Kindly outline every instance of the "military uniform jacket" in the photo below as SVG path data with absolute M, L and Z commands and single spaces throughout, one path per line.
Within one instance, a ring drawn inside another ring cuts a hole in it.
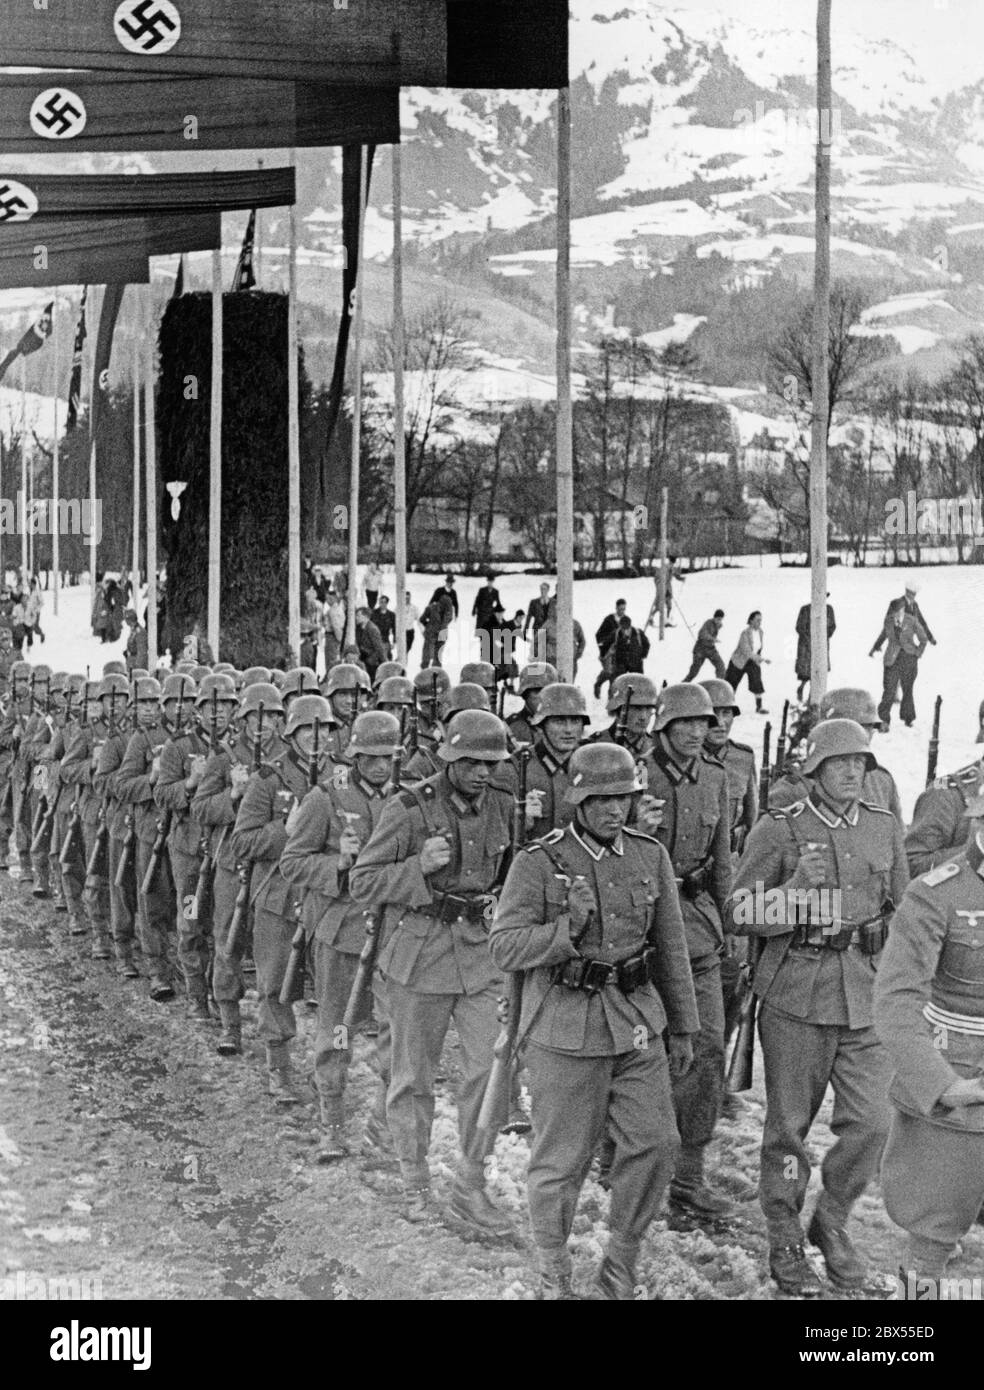
M 447 765 L 438 755 L 440 744 L 420 736 L 417 749 L 411 756 L 403 768 L 403 774 L 408 781 L 425 780 L 444 770 Z
M 646 761 L 649 795 L 665 801 L 662 823 L 655 836 L 668 852 L 678 881 L 710 860 L 710 884 L 694 901 L 681 895 L 681 905 L 691 959 L 716 953 L 723 944 L 722 917 L 731 886 L 730 813 L 727 778 L 723 769 L 696 757 L 685 769 L 670 757 L 660 741 Z
M 303 919 L 308 933 L 345 954 L 360 954 L 366 937 L 365 907 L 352 902 L 348 889 L 349 868 L 340 868 L 340 839 L 347 825 L 365 845 L 381 820 L 391 787 L 373 788 L 352 767 L 347 778 L 333 777 L 328 787 L 317 787 L 303 799 L 293 830 L 289 831 L 279 867 L 286 882 L 303 891 Z
M 960 851 L 969 840 L 971 820 L 963 815 L 968 802 L 984 792 L 984 762 L 976 762 L 956 772 L 939 778 L 921 793 L 915 804 L 912 821 L 905 840 L 912 875 L 922 874 Z
M 280 872 L 279 863 L 287 842 L 286 821 L 294 806 L 302 802 L 310 788 L 306 768 L 301 765 L 293 751 L 285 748 L 279 757 L 272 759 L 251 777 L 239 805 L 232 837 L 232 850 L 236 860 L 253 863 L 256 867 L 252 877 L 251 902 L 263 910 L 282 916 L 288 916 L 293 909 L 294 896 L 289 885 Z
M 77 726 L 67 742 L 66 752 L 61 765 L 61 781 L 75 789 L 75 797 L 83 824 L 92 828 L 98 823 L 102 800 L 94 786 L 95 767 L 93 761 L 94 750 L 101 749 L 102 743 L 108 735 L 107 725 L 101 720 Z
M 15 704 L 11 704 L 6 711 L 0 724 L 0 770 L 4 773 L 10 772 L 15 759 L 15 755 L 23 730 L 24 723 L 30 712 L 30 701 L 25 699 Z
M 172 820 L 169 842 L 174 851 L 193 857 L 199 857 L 202 834 L 201 828 L 191 815 L 191 797 L 185 785 L 191 770 L 192 755 L 207 757 L 211 751 L 210 745 L 196 729 L 166 741 L 161 752 L 160 773 L 153 789 L 154 799 L 159 809 L 172 811 Z
M 131 735 L 126 731 L 119 730 L 108 738 L 101 749 L 94 778 L 94 786 L 97 793 L 103 799 L 108 798 L 108 817 L 111 837 L 123 841 L 127 830 L 126 821 L 133 808 L 120 801 L 117 786 L 117 774 L 120 770 Z
M 920 1116 L 943 1128 L 984 1133 L 984 1104 L 950 1109 L 938 1104 L 940 1097 L 956 1080 L 982 1076 L 984 1069 L 984 854 L 974 841 L 965 852 L 912 881 L 894 918 L 891 936 L 882 957 L 875 989 L 875 1026 L 897 1069 L 889 1095 L 895 1105 L 905 1113 Z
M 727 780 L 731 831 L 741 828 L 750 831 L 758 820 L 759 808 L 758 784 L 754 753 L 751 747 L 728 739 L 719 751 L 708 750 L 704 756 L 710 765 L 723 767 Z
M 541 1047 L 584 1056 L 618 1055 L 639 1046 L 640 1028 L 648 1041 L 658 1037 L 666 1027 L 673 1034 L 694 1034 L 699 1028 L 684 927 L 669 857 L 658 841 L 628 828 L 610 848 L 595 842 L 582 828 L 570 825 L 530 844 L 512 863 L 495 916 L 490 945 L 494 962 L 505 971 L 526 971 L 520 1031 Z M 616 963 L 640 954 L 648 935 L 658 951 L 658 979 L 626 995 L 613 983 L 593 994 L 569 988 L 557 980 L 555 968 L 580 956 Z M 598 909 L 578 949 L 572 944 L 567 900 L 568 884 L 558 876 L 562 872 L 571 880 L 582 874 L 595 892 Z
M 503 862 L 510 845 L 513 799 L 508 791 L 489 785 L 474 806 L 455 790 L 446 771 L 390 800 L 374 833 L 350 872 L 350 892 L 355 901 L 384 914 L 379 966 L 386 976 L 421 993 L 476 994 L 500 978 L 488 950 L 488 921 L 455 920 L 447 924 L 420 910 L 431 905 L 435 891 L 470 895 L 491 894 L 498 885 Z M 446 833 L 453 853 L 449 865 L 425 878 L 418 857 L 426 839 Z
M 904 829 L 904 821 L 900 798 L 894 778 L 888 770 L 877 764 L 865 773 L 862 785 L 862 800 L 868 804 L 881 807 L 891 812 Z M 814 782 L 797 769 L 792 769 L 772 784 L 769 790 L 769 809 L 782 809 L 809 798 Z
M 865 1028 L 873 1023 L 872 998 L 876 959 L 865 955 L 853 944 L 846 950 L 792 945 L 795 926 L 784 900 L 774 909 L 758 905 L 755 891 L 784 887 L 795 874 L 801 850 L 807 843 L 822 845 L 827 869 L 821 889 L 840 891 L 840 920 L 846 927 L 876 918 L 888 898 L 898 904 L 909 880 L 901 833 L 896 818 L 882 808 L 859 802 L 842 817 L 816 800 L 812 798 L 784 810 L 771 811 L 759 821 L 749 837 L 737 871 L 730 907 L 733 931 L 767 939 L 754 978 L 754 992 L 778 1012 L 813 1023 Z
M 132 733 L 126 745 L 120 765 L 115 777 L 115 791 L 121 806 L 132 808 L 137 839 L 142 843 L 152 845 L 156 839 L 162 815 L 158 808 L 150 778 L 154 757 L 162 755 L 168 735 L 164 725 L 160 724 L 150 729 L 139 729 Z
M 533 834 L 546 833 L 550 830 L 567 825 L 573 819 L 574 807 L 564 799 L 570 786 L 569 761 L 560 763 L 542 738 L 534 738 L 532 755 L 527 766 L 527 791 L 540 791 L 543 816 L 529 822 Z M 515 755 L 494 774 L 493 782 L 515 795 L 518 788 L 518 760 Z
M 196 821 L 211 833 L 211 843 L 217 866 L 234 873 L 238 860 L 233 848 L 233 829 L 242 798 L 234 802 L 231 795 L 232 786 L 231 773 L 233 766 L 245 766 L 252 774 L 254 761 L 252 741 L 241 735 L 233 747 L 220 749 L 208 759 L 203 776 L 192 802 L 192 813 Z M 282 757 L 288 749 L 279 736 L 267 746 L 265 758 L 261 756 L 261 762 Z
M 66 732 L 71 733 L 74 726 L 61 724 L 56 724 L 51 741 L 40 750 L 38 762 L 46 768 L 48 781 L 47 801 L 49 810 L 54 806 L 57 814 L 67 813 L 73 799 L 73 789 L 60 779 L 61 762 L 65 754 L 66 746 Z

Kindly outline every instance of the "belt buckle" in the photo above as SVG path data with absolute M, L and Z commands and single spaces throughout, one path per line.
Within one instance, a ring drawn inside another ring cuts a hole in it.
M 598 992 L 612 981 L 612 964 L 596 960 L 591 960 L 588 964 L 584 974 L 583 987 L 590 992 Z

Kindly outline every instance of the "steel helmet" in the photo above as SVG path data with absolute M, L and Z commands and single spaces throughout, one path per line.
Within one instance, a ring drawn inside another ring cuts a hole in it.
M 360 713 L 353 723 L 346 751 L 346 757 L 360 754 L 370 756 L 394 756 L 401 746 L 399 721 L 392 715 L 384 711 L 375 710 Z
M 281 687 L 281 693 L 284 699 L 293 698 L 309 694 L 320 695 L 321 692 L 315 672 L 308 667 L 293 668 L 284 675 Z
M 450 728 L 445 731 L 444 740 L 437 754 L 445 762 L 453 762 L 463 759 L 470 759 L 495 763 L 504 761 L 508 754 L 507 731 L 505 724 L 489 711 L 471 708 L 460 713 Z
M 390 676 L 377 688 L 377 707 L 387 704 L 410 705 L 414 704 L 415 692 L 413 682 L 405 677 L 397 676 Z
M 182 660 L 177 663 L 175 667 L 175 673 L 190 676 L 194 679 L 195 672 L 199 669 L 197 663 L 189 660 Z
M 114 694 L 121 695 L 126 699 L 130 697 L 130 684 L 124 675 L 114 672 L 106 675 L 99 685 L 99 698 L 107 698 Z
M 642 790 L 635 761 L 629 750 L 618 745 L 607 743 L 588 743 L 574 750 L 569 763 L 570 785 L 564 797 L 570 803 L 576 805 L 593 796 L 619 796 L 632 795 Z
M 327 675 L 327 682 L 324 694 L 327 699 L 336 693 L 354 691 L 371 691 L 371 683 L 367 672 L 353 663 L 342 662 L 337 664 L 330 669 Z
M 68 685 L 69 677 L 67 672 L 59 672 L 52 675 L 49 684 L 49 690 L 51 694 L 64 692 Z
M 291 707 L 285 732 L 286 737 L 294 735 L 299 729 L 317 726 L 329 728 L 336 727 L 337 723 L 327 699 L 319 695 L 305 694 L 297 697 Z
M 81 690 L 82 702 L 86 704 L 93 702 L 98 702 L 100 698 L 102 683 L 100 680 L 88 679 L 84 681 Z
M 73 673 L 68 676 L 68 688 L 75 694 L 79 694 L 82 690 L 86 682 L 86 678 L 82 675 Z
M 385 661 L 379 665 L 372 683 L 374 689 L 378 688 L 384 680 L 394 677 L 405 677 L 406 669 L 402 663 L 395 661 Z
M 866 728 L 880 727 L 881 721 L 874 698 L 870 693 L 860 688 L 849 688 L 845 687 L 828 691 L 820 701 L 820 719 L 824 721 L 832 719 L 849 719 Z
M 240 711 L 243 715 L 256 710 L 263 704 L 265 714 L 271 712 L 280 714 L 284 712 L 283 702 L 281 694 L 271 682 L 262 682 L 258 681 L 247 686 L 242 693 L 240 699 Z
M 50 666 L 43 664 L 32 667 L 32 678 L 35 684 L 46 684 L 50 683 L 52 673 Z
M 736 715 L 740 714 L 740 708 L 736 702 L 735 692 L 730 683 L 723 679 L 708 679 L 698 683 L 707 691 L 714 709 L 731 709 Z
M 125 662 L 118 660 L 112 660 L 105 663 L 103 669 L 103 676 L 118 674 L 126 675 L 126 671 Z
M 627 693 L 631 687 L 630 708 L 655 708 L 659 701 L 659 692 L 654 682 L 641 674 L 626 672 L 616 678 L 611 684 L 606 708 L 608 713 L 613 714 L 618 713 L 624 706 Z
M 463 682 L 449 689 L 442 703 L 442 718 L 446 719 L 453 714 L 467 710 L 483 710 L 487 711 L 491 708 L 487 692 L 479 685 L 469 682 Z
M 278 668 L 271 668 L 270 675 L 271 683 L 275 685 L 279 691 L 283 692 L 286 677 L 286 673 L 282 670 Z
M 156 679 L 148 677 L 140 677 L 132 682 L 132 699 L 134 703 L 142 701 L 151 701 L 159 703 L 162 695 L 162 687 Z
M 213 674 L 227 674 L 234 677 L 237 673 L 237 669 L 233 663 L 227 662 L 218 662 L 213 665 L 212 670 Z
M 522 696 L 528 691 L 540 690 L 548 685 L 557 683 L 559 679 L 557 669 L 549 663 L 530 663 L 524 667 L 520 673 L 517 694 Z
M 243 683 L 243 688 L 248 688 L 252 685 L 259 683 L 271 684 L 272 674 L 269 668 L 261 666 L 253 666 L 245 670 L 242 675 Z
M 131 682 L 138 678 L 150 677 L 150 671 L 146 668 L 131 668 L 129 675 Z
M 209 674 L 203 678 L 199 686 L 195 699 L 196 706 L 215 703 L 229 703 L 238 705 L 238 699 L 233 679 L 228 674 Z
M 207 664 L 200 663 L 196 664 L 192 672 L 193 678 L 200 684 L 204 678 L 213 673 L 211 666 Z
M 469 683 L 479 685 L 488 692 L 494 692 L 496 688 L 496 678 L 494 666 L 487 662 L 469 662 L 462 667 L 459 678 L 459 684 Z
M 835 718 L 818 723 L 809 736 L 801 771 L 806 774 L 813 774 L 825 760 L 831 757 L 856 754 L 866 757 L 868 771 L 875 765 L 875 759 L 870 750 L 868 734 L 861 725 L 852 720 L 844 718 Z
M 413 683 L 418 695 L 421 704 L 437 700 L 451 688 L 451 681 L 449 675 L 443 668 L 432 667 L 421 670 L 413 679 Z
M 197 689 L 195 682 L 190 675 L 182 673 L 173 673 L 166 678 L 163 684 L 162 695 L 162 703 L 183 698 L 185 703 L 190 704 L 194 699 Z
M 584 695 L 579 688 L 571 684 L 555 682 L 543 687 L 539 709 L 529 722 L 536 728 L 548 718 L 580 718 L 585 725 L 590 722 Z
M 13 663 L 10 669 L 10 678 L 12 683 L 19 680 L 24 681 L 29 681 L 32 668 L 30 663 L 25 661 L 18 661 Z
M 712 727 L 716 727 L 718 723 L 710 695 L 702 685 L 692 682 L 681 682 L 667 687 L 660 692 L 656 710 L 655 731 L 661 731 L 675 720 L 690 718 L 706 718 Z

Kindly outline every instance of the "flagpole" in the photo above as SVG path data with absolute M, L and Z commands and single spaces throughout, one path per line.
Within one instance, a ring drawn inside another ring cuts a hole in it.
M 574 516 L 571 370 L 571 297 L 570 293 L 571 203 L 571 118 L 569 89 L 565 87 L 558 91 L 558 181 L 556 293 L 556 357 L 557 389 L 556 456 L 557 519 L 556 526 L 557 576 L 557 666 L 561 681 L 572 681 L 574 656 L 573 627 L 573 520 Z
M 810 465 L 811 639 L 810 707 L 818 707 L 827 687 L 828 636 L 827 631 L 827 543 L 828 517 L 827 476 L 827 437 L 829 426 L 829 382 L 828 371 L 830 296 L 830 200 L 832 107 L 831 50 L 831 0 L 819 0 L 817 11 L 817 88 L 818 126 L 815 165 L 815 261 L 813 329 L 811 459 Z
M 406 527 L 407 508 L 406 491 L 404 354 L 405 348 L 403 285 L 402 207 L 402 175 L 401 146 L 399 142 L 392 146 L 393 247 L 393 341 L 394 363 L 394 554 L 396 590 L 395 601 L 397 640 L 397 660 L 405 665 L 407 660 L 406 607 L 407 538 Z
M 145 397 L 144 413 L 145 443 L 146 564 L 148 579 L 148 604 L 147 615 L 148 663 L 153 670 L 158 661 L 157 604 L 157 496 L 154 379 L 154 346 L 152 288 L 148 285 L 145 295 L 144 385 Z
M 90 400 L 89 407 L 90 441 L 89 476 L 90 511 L 89 564 L 91 580 L 91 594 L 93 612 L 95 607 L 97 579 L 97 566 L 98 528 L 94 521 L 97 515 L 97 444 L 95 436 L 92 432 L 92 413 L 95 394 L 95 335 L 92 344 L 92 371 L 90 375 Z M 95 304 L 97 289 L 93 286 L 92 323 L 99 324 Z M 80 397 L 81 395 L 81 376 L 80 378 Z
M 133 363 L 133 459 L 132 510 L 132 564 L 131 571 L 132 605 L 139 618 L 141 494 L 140 473 L 141 454 L 140 445 L 140 388 L 141 384 L 139 320 L 138 314 L 135 324 Z M 150 658 L 148 647 L 148 663 Z
M 28 572 L 32 579 L 34 575 L 35 554 L 34 539 L 35 526 L 34 509 L 34 484 L 35 462 L 33 452 L 27 470 L 27 512 L 28 522 L 27 545 L 28 560 L 27 564 Z
M 222 262 L 220 248 L 212 251 L 212 349 L 210 419 L 210 475 L 209 498 L 208 619 L 207 624 L 208 640 L 215 660 L 219 660 L 221 558 L 222 442 L 223 333 Z
M 51 525 L 53 585 L 52 612 L 56 617 L 59 612 L 60 572 L 60 524 L 61 510 L 58 503 L 60 492 L 60 452 L 58 406 L 58 375 L 59 337 L 58 289 L 55 293 L 52 334 L 53 380 L 52 498 L 50 515 Z
M 291 205 L 288 211 L 289 219 L 288 310 L 287 333 L 288 438 L 288 642 L 291 664 L 300 662 L 301 586 L 301 538 L 298 329 L 297 236 L 296 205 Z M 296 154 L 292 153 L 292 162 L 296 161 Z
M 21 560 L 22 582 L 27 573 L 28 565 L 27 504 L 28 483 L 27 478 L 28 467 L 27 462 L 27 404 L 26 381 L 26 360 L 22 354 L 21 361 L 21 399 L 22 413 L 21 440 L 21 521 L 22 525 L 21 548 Z
M 354 646 L 356 639 L 355 611 L 357 604 L 357 584 L 361 429 L 362 381 L 363 242 L 365 206 L 368 182 L 368 163 L 366 146 L 360 146 L 360 165 L 355 306 L 353 327 L 354 341 L 353 369 L 354 373 L 352 443 L 348 524 L 349 530 L 348 561 L 348 609 L 345 644 Z

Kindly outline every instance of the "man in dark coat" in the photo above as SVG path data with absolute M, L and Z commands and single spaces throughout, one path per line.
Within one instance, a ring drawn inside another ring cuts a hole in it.
M 644 661 L 650 651 L 650 642 L 645 633 L 631 624 L 630 618 L 626 615 L 621 619 L 612 650 L 612 673 L 613 679 L 628 672 L 643 673 Z
M 885 644 L 882 699 L 878 708 L 883 728 L 887 731 L 896 692 L 901 684 L 901 700 L 900 715 L 906 727 L 911 727 L 915 718 L 913 691 L 919 660 L 929 644 L 936 645 L 936 640 L 929 629 L 916 600 L 916 586 L 907 583 L 904 596 L 891 602 L 887 611 L 881 632 L 868 655 L 875 655 Z
M 360 657 L 371 679 L 375 676 L 376 670 L 381 663 L 390 658 L 378 628 L 372 620 L 370 609 L 362 606 L 356 610 L 356 639 Z
M 443 585 L 439 586 L 431 596 L 430 603 L 437 603 L 449 601 L 452 608 L 453 617 L 451 621 L 456 620 L 459 614 L 459 602 L 457 592 L 454 586 L 455 580 L 453 574 L 447 574 Z
M 482 644 L 482 659 L 495 664 L 495 652 L 499 642 L 497 635 L 503 624 L 504 610 L 492 573 L 487 573 L 485 577 L 485 585 L 477 592 L 472 611 L 475 622 L 476 633 L 479 637 Z
M 811 606 L 808 602 L 799 611 L 796 622 L 797 648 L 795 671 L 798 683 L 797 699 L 801 704 L 804 699 L 806 685 L 810 682 L 812 653 L 810 626 Z M 828 649 L 827 669 L 830 670 L 829 642 L 836 628 L 836 621 L 832 606 L 828 602 L 826 610 Z
M 613 646 L 622 618 L 626 616 L 626 600 L 620 599 L 616 601 L 614 613 L 607 615 L 596 632 L 596 639 L 601 666 L 601 670 L 595 682 L 594 689 L 595 698 L 600 698 L 602 687 L 612 679 L 611 663 Z

